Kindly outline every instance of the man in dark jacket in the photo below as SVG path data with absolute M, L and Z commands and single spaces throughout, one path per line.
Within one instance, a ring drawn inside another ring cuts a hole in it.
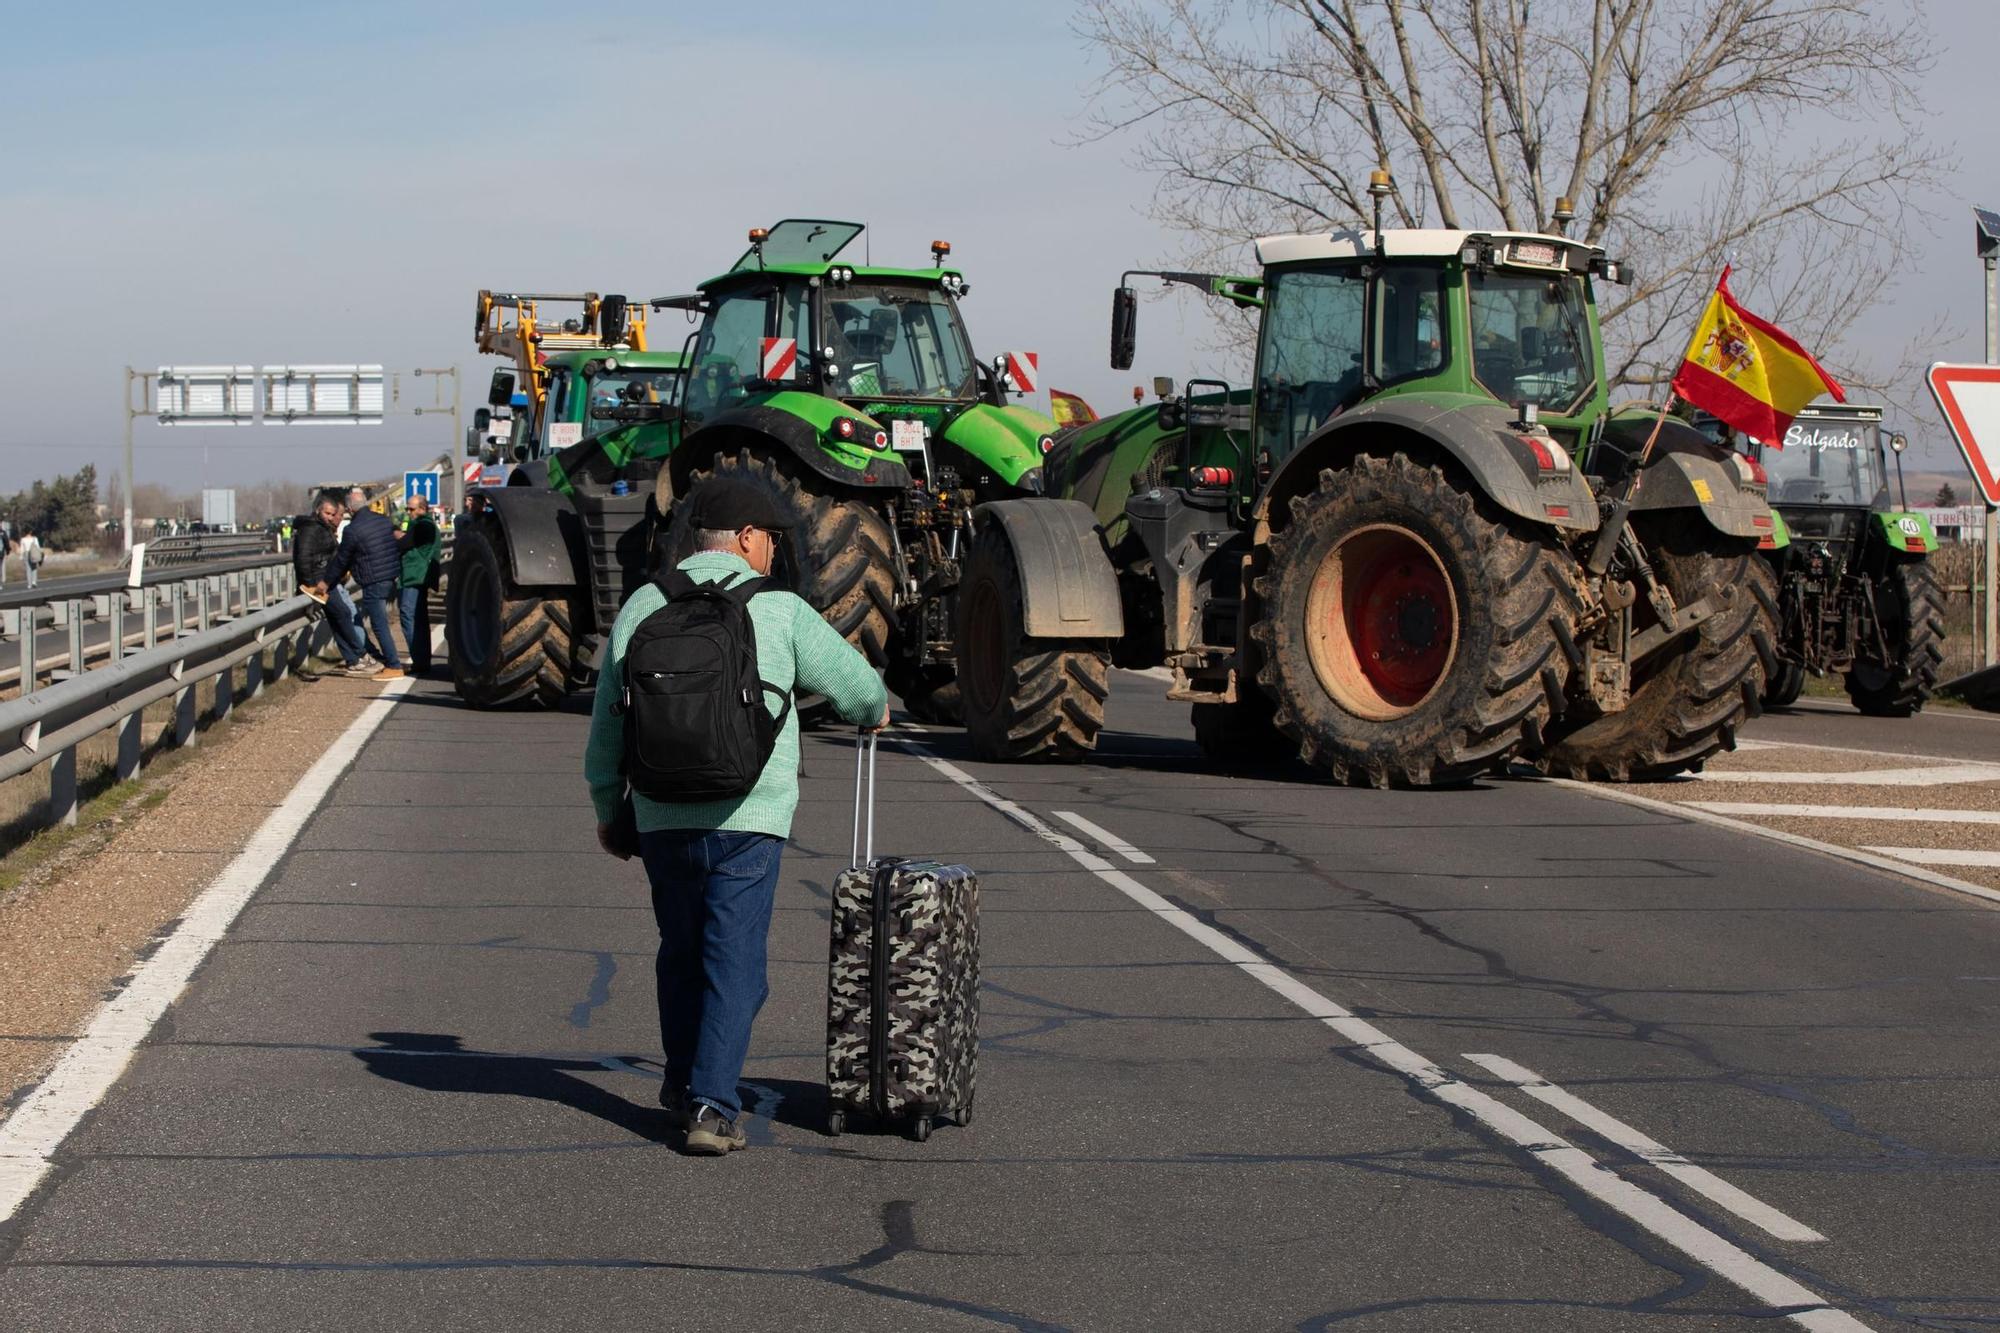
M 340 584 L 350 571 L 361 589 L 364 624 L 374 631 L 373 658 L 378 660 L 379 669 L 368 673 L 371 679 L 388 682 L 405 676 L 391 632 L 388 607 L 395 595 L 401 560 L 395 526 L 386 516 L 365 507 L 352 514 L 344 532 L 322 575 L 320 589 L 323 593 Z M 348 674 L 362 674 L 372 660 L 366 656 Z
M 300 516 L 295 525 L 292 551 L 295 577 L 300 589 L 315 589 L 336 549 L 336 530 L 345 513 L 340 492 L 330 489 L 321 490 L 315 497 L 313 512 Z M 363 660 L 365 639 L 356 619 L 354 607 L 344 588 L 335 585 L 326 596 L 325 609 L 336 648 L 346 669 L 353 669 Z M 315 672 L 302 669 L 302 679 L 317 679 Z

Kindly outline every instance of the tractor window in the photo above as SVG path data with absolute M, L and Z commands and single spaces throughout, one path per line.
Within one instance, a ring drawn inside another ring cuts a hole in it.
M 696 340 L 693 365 L 684 390 L 688 423 L 695 423 L 746 398 L 754 386 L 761 386 L 763 340 L 768 337 L 792 338 L 798 343 L 791 378 L 802 385 L 813 345 L 806 331 L 807 292 L 802 283 L 786 287 L 747 288 L 716 296 Z
M 1790 426 L 1782 450 L 1764 446 L 1758 455 L 1768 477 L 1770 502 L 1779 505 L 1817 505 L 1868 508 L 1887 495 L 1877 448 L 1878 428 L 1875 422 L 1798 419 Z
M 593 415 L 592 433 L 609 427 L 595 420 L 594 414 L 600 409 L 610 409 L 636 402 L 642 404 L 675 404 L 679 402 L 683 376 L 678 369 L 622 369 L 598 374 L 590 379 L 590 409 Z M 636 398 L 627 397 L 627 389 L 636 383 L 641 386 L 641 395 Z
M 1377 378 L 1384 384 L 1433 373 L 1443 366 L 1445 358 L 1443 323 L 1443 271 L 1435 265 L 1418 267 L 1385 267 L 1378 280 L 1375 359 Z
M 1473 369 L 1478 382 L 1491 394 L 1507 403 L 1526 401 L 1559 416 L 1575 411 L 1597 379 L 1581 279 L 1502 271 L 1469 273 Z
M 1365 283 L 1357 267 L 1339 269 L 1280 271 L 1274 276 L 1267 293 L 1258 360 L 1257 418 L 1260 446 L 1280 461 L 1308 434 L 1353 399 L 1361 386 L 1362 374 Z
M 948 296 L 931 287 L 851 284 L 822 292 L 822 347 L 832 350 L 827 372 L 837 396 L 856 398 L 966 398 L 973 395 L 973 367 L 970 347 Z

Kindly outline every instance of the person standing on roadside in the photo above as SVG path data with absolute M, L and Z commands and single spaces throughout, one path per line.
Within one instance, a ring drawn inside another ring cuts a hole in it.
M 348 673 L 386 682 L 405 676 L 390 629 L 388 606 L 394 596 L 401 562 L 395 527 L 388 517 L 364 506 L 351 512 L 334 552 L 327 563 L 316 591 L 328 596 L 351 571 L 362 592 L 363 633 L 372 630 L 374 640 L 358 663 L 348 668 Z
M 438 580 L 440 566 L 441 536 L 427 499 L 420 494 L 411 497 L 407 507 L 407 523 L 399 539 L 401 553 L 399 607 L 401 625 L 415 674 L 425 677 L 431 670 L 431 636 L 428 597 Z
M 660 940 L 656 971 L 665 1071 L 660 1097 L 671 1127 L 684 1129 L 689 1153 L 719 1156 L 746 1146 L 738 1086 L 756 1015 L 767 997 L 766 948 L 781 857 L 798 800 L 799 722 L 788 701 L 797 692 L 818 693 L 845 720 L 877 730 L 889 720 L 886 689 L 863 655 L 844 640 L 809 604 L 790 592 L 767 591 L 748 599 L 760 679 L 785 696 L 766 695 L 765 706 L 784 722 L 754 788 L 741 798 L 696 804 L 666 804 L 631 794 L 639 852 L 647 873 Z M 688 501 L 700 549 L 677 566 L 693 582 L 730 585 L 768 573 L 786 517 L 761 491 L 731 479 L 713 477 Z M 601 847 L 623 858 L 615 826 L 626 798 L 623 728 L 616 711 L 626 650 L 637 627 L 668 601 L 659 583 L 647 583 L 630 597 L 615 620 L 598 683 L 584 764 Z
M 301 590 L 317 590 L 321 577 L 337 547 L 336 532 L 344 515 L 343 501 L 339 491 L 328 488 L 316 493 L 312 512 L 301 516 L 296 524 L 292 548 L 294 576 Z M 351 670 L 361 662 L 365 652 L 365 638 L 357 622 L 355 608 L 343 585 L 335 585 L 327 591 L 324 606 L 335 646 L 345 669 Z M 302 668 L 300 676 L 308 680 L 318 679 L 318 673 Z
M 32 530 L 24 530 L 19 547 L 25 572 L 26 586 L 31 589 L 37 586 L 39 573 L 45 554 L 42 545 Z

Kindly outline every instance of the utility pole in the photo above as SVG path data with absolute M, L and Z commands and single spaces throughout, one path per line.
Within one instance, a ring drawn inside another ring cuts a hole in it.
M 1988 505 L 1985 515 L 1983 560 L 1984 564 L 1984 624 L 1985 640 L 1984 665 L 1990 667 L 2000 663 L 2000 634 L 1996 634 L 1996 620 L 2000 620 L 2000 591 L 1996 591 L 1996 577 L 2000 577 L 2000 510 Z M 1985 359 L 1988 364 L 2000 364 L 2000 273 L 1996 273 L 1996 265 L 2000 265 L 2000 258 L 1988 253 L 1984 258 L 1985 280 Z
M 122 528 L 123 549 L 128 556 L 134 543 L 133 531 L 134 521 L 134 453 L 133 424 L 136 416 L 131 407 L 131 387 L 135 374 L 129 364 L 125 368 L 123 404 L 124 411 L 123 466 L 123 505 Z
M 454 524 L 462 507 L 462 475 L 458 468 L 461 449 L 462 378 L 459 366 L 444 368 L 418 368 L 411 373 L 415 376 L 450 377 L 452 381 L 452 402 L 449 409 L 452 418 L 453 442 L 446 451 L 447 474 L 442 483 L 442 494 L 446 497 L 447 511 Z M 441 404 L 430 408 L 418 407 L 410 409 L 412 415 L 418 416 L 441 413 L 446 410 Z

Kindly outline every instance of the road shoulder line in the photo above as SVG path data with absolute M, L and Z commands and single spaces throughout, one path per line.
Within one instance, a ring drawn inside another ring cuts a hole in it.
M 1917 866 L 1838 845 L 1716 814 L 1701 808 L 1698 804 L 1664 801 L 1623 791 L 1611 785 L 1561 778 L 1527 777 L 1521 779 L 1565 787 L 1595 797 L 1673 815 L 1813 851 L 2000 905 L 2000 892 L 1965 880 L 1924 870 Z
M 0 1223 L 12 1217 L 49 1172 L 55 1152 L 117 1081 L 140 1046 L 290 847 L 327 795 L 414 680 L 408 677 L 389 683 L 308 770 L 217 877 L 193 900 L 177 927 L 164 938 L 118 994 L 106 1001 L 50 1072 L 0 1125 Z

